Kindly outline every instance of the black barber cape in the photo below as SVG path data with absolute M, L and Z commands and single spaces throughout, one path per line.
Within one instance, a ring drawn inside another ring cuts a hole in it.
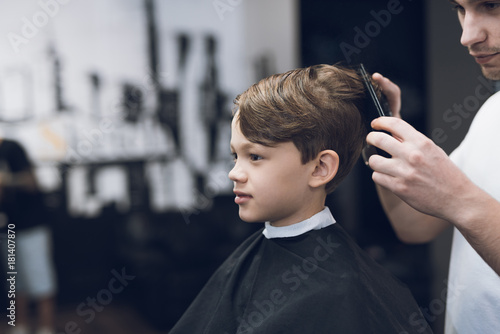
M 262 234 L 262 230 L 252 235 L 220 266 L 169 334 L 247 334 L 264 333 L 273 334 L 282 333 L 347 334 L 432 333 L 409 290 L 382 267 L 367 256 L 337 223 L 319 230 L 313 230 L 296 237 L 267 239 Z

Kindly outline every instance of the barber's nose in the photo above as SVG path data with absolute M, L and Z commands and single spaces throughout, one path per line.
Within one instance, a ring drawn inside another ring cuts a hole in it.
M 460 41 L 462 45 L 466 47 L 470 47 L 478 43 L 484 42 L 487 38 L 487 33 L 480 18 L 477 14 L 473 13 L 466 13 L 461 21 L 462 25 L 462 33 Z

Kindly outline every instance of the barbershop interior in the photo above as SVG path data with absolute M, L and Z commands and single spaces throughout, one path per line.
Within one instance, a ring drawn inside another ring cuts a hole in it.
M 262 228 L 264 224 L 241 221 L 228 174 L 234 164 L 229 145 L 235 98 L 251 85 L 273 74 L 317 64 L 338 64 L 355 67 L 362 62 L 369 73 L 379 72 L 402 88 L 402 118 L 430 138 L 448 154 L 460 143 L 480 105 L 497 89 L 494 82 L 486 81 L 460 42 L 461 26 L 447 1 L 375 0 L 328 1 L 320 0 L 86 0 L 19 0 L 0 3 L 0 138 L 19 142 L 29 159 L 40 193 L 37 214 L 30 217 L 49 232 L 49 251 L 54 286 L 49 311 L 55 333 L 126 334 L 168 334 L 214 272 L 244 240 Z M 337 222 L 367 254 L 409 288 L 434 333 L 442 333 L 445 321 L 447 280 L 452 234 L 451 228 L 432 242 L 408 245 L 398 239 L 380 203 L 370 169 L 360 158 L 347 178 L 326 200 Z M 25 317 L 31 334 L 40 325 L 38 301 L 28 299 L 24 316 L 14 296 L 19 286 L 11 284 L 22 270 L 19 252 L 14 246 L 2 255 L 2 280 L 5 284 L 1 300 L 0 332 L 9 334 L 20 317 Z M 16 227 L 3 218 L 3 233 L 16 233 Z M 15 203 L 26 213 L 34 209 L 30 203 Z M 464 106 L 459 113 L 453 109 L 457 104 Z

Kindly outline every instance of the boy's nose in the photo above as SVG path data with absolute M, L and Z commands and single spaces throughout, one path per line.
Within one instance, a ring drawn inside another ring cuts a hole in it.
M 232 180 L 234 182 L 245 182 L 246 180 L 246 176 L 242 169 L 241 168 L 238 163 L 235 163 L 234 167 L 231 170 L 228 175 L 231 181 Z

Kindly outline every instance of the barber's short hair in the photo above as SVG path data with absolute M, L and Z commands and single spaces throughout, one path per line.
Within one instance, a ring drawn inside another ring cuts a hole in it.
M 316 65 L 310 67 L 292 70 L 282 74 L 275 74 L 253 85 L 235 99 L 235 113 L 239 110 L 237 117 L 242 133 L 249 141 L 267 146 L 292 141 L 298 149 L 304 164 L 313 159 L 323 150 L 331 149 L 339 155 L 339 167 L 336 177 L 326 185 L 326 192 L 330 194 L 349 173 L 357 161 L 364 145 L 367 130 L 360 111 L 365 105 L 366 92 L 361 76 L 354 70 L 335 65 Z

